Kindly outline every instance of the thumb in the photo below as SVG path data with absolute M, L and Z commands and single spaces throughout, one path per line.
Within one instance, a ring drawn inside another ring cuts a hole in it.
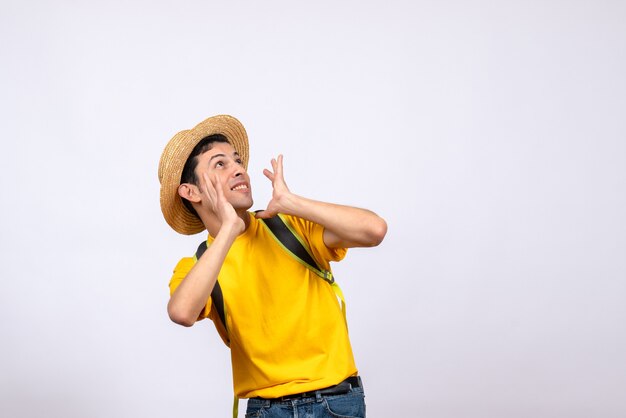
M 269 211 L 265 210 L 262 210 L 255 213 L 255 218 L 260 219 L 266 219 L 271 217 L 271 215 Z

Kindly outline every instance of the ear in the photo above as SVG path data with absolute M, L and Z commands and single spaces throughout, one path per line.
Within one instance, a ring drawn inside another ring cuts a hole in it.
M 199 190 L 197 186 L 193 184 L 187 183 L 182 183 L 178 188 L 178 193 L 181 198 L 186 199 L 192 202 L 197 203 L 201 202 L 201 198 Z

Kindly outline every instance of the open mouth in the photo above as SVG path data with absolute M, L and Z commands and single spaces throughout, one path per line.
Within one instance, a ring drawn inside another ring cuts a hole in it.
M 231 191 L 248 190 L 248 186 L 245 184 L 240 184 L 231 188 Z

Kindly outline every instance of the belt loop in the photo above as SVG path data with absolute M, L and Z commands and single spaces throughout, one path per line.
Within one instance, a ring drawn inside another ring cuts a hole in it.
M 315 392 L 316 402 L 318 402 L 318 403 L 322 401 L 322 396 L 320 392 L 321 391 L 317 391 Z

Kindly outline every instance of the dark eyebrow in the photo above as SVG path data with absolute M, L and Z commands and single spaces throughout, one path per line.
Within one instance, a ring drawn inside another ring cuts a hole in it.
M 225 154 L 216 154 L 212 156 L 211 156 L 208 162 L 209 163 L 214 159 L 220 157 L 225 157 Z
M 213 159 L 220 157 L 226 157 L 226 155 L 224 154 L 216 154 L 212 156 L 211 156 L 208 162 L 210 164 Z M 235 151 L 233 154 L 234 156 L 239 157 L 240 157 L 239 153 Z

